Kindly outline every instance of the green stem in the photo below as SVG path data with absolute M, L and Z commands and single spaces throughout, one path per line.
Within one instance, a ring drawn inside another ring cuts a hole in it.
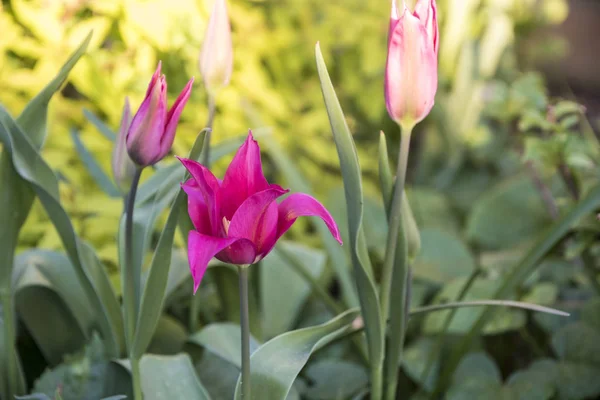
M 388 234 L 382 274 L 381 287 L 381 312 L 383 321 L 387 321 L 389 314 L 390 295 L 396 247 L 398 242 L 398 236 L 402 221 L 401 210 L 402 194 L 404 190 L 405 181 L 412 127 L 406 129 L 402 128 L 399 161 L 397 167 L 396 180 L 393 197 L 391 202 Z
M 134 394 L 134 400 L 143 400 L 143 394 L 141 384 L 140 364 L 140 360 L 136 358 L 131 358 L 130 360 L 131 364 L 132 382 Z
M 242 371 L 241 378 L 242 400 L 251 400 L 250 361 L 250 352 L 249 345 L 250 341 L 249 316 L 248 291 L 248 270 L 249 266 L 238 266 L 239 276 L 240 315 L 241 341 L 241 349 Z
M 1 301 L 3 313 L 4 327 L 4 349 L 6 356 L 6 370 L 7 376 L 6 389 L 8 398 L 13 398 L 17 395 L 21 395 L 22 388 L 23 384 L 20 384 L 19 367 L 16 350 L 15 323 L 15 315 L 12 300 L 11 290 L 10 287 L 2 290 Z
M 126 339 L 129 351 L 133 343 L 135 332 L 135 327 L 140 306 L 141 286 L 141 265 L 134 265 L 133 248 L 133 216 L 135 205 L 135 199 L 139 182 L 143 168 L 138 167 L 134 175 L 129 193 L 127 197 L 125 212 L 126 216 L 125 227 L 125 269 L 123 287 L 123 298 L 125 309 Z
M 216 111 L 216 104 L 213 96 L 209 96 L 208 105 L 208 119 L 206 125 L 207 130 L 202 149 L 200 162 L 206 167 L 210 169 L 210 144 L 213 124 Z M 200 296 L 192 296 L 191 300 L 189 318 L 189 329 L 192 333 L 198 330 L 198 321 L 200 305 Z

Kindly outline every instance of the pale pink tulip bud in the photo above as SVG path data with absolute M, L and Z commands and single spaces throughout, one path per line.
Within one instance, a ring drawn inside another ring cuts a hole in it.
M 126 144 L 126 137 L 132 120 L 132 116 L 128 98 L 126 98 L 119 130 L 113 150 L 111 163 L 114 181 L 122 193 L 128 193 L 135 173 L 136 167 L 135 165 L 128 155 Z
M 437 88 L 437 56 L 439 43 L 437 19 L 437 10 L 435 0 L 418 0 L 413 13 L 404 4 L 401 17 L 399 16 L 395 1 L 392 0 L 392 8 L 388 40 L 388 49 L 385 78 L 385 94 L 387 110 L 391 118 L 401 125 L 411 127 L 425 118 L 429 113 L 434 104 L 434 99 Z
M 215 0 L 208 24 L 199 61 L 200 70 L 203 77 L 205 86 L 210 95 L 214 95 L 218 89 L 222 88 L 228 84 L 232 73 L 233 65 L 233 49 L 230 24 L 226 3 L 226 0 Z

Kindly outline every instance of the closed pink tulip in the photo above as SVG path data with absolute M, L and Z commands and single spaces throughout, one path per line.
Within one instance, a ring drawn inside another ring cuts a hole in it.
M 392 0 L 392 8 L 388 40 L 388 49 L 385 78 L 385 94 L 387 110 L 391 118 L 401 125 L 412 126 L 425 118 L 432 109 L 437 88 L 437 58 L 439 42 L 437 19 L 437 10 L 435 0 L 418 0 L 413 13 L 403 4 L 402 16 L 399 16 L 395 1 Z
M 155 164 L 167 155 L 173 143 L 179 118 L 190 95 L 193 82 L 193 78 L 189 81 L 170 109 L 167 108 L 167 84 L 165 76 L 161 74 L 161 63 L 159 63 L 149 85 L 144 99 L 133 119 L 129 128 L 126 139 L 127 150 L 131 159 L 139 166 L 143 167 Z
M 263 174 L 259 146 L 249 131 L 248 138 L 237 152 L 228 168 L 222 181 L 216 178 L 209 170 L 199 163 L 192 160 L 179 158 L 192 177 L 181 186 L 188 196 L 188 211 L 195 228 L 189 233 L 188 244 L 188 256 L 196 292 L 210 260 L 214 257 L 224 262 L 239 265 L 249 265 L 257 262 L 269 254 L 278 240 L 300 216 L 318 216 L 323 220 L 336 240 L 341 244 L 338 227 L 330 214 L 321 203 L 309 195 L 301 193 L 293 193 L 278 204 L 277 199 L 290 191 L 275 184 L 269 184 Z

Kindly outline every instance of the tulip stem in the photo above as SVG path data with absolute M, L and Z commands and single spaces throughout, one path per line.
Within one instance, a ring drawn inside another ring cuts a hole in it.
M 133 248 L 133 216 L 135 205 L 135 199 L 143 167 L 138 167 L 134 175 L 129 193 L 127 197 L 125 209 L 125 270 L 122 276 L 124 277 L 123 288 L 123 297 L 125 312 L 126 334 L 126 339 L 129 352 L 132 346 L 135 333 L 135 328 L 139 309 L 141 285 L 141 265 L 134 265 Z
M 392 277 L 396 249 L 398 241 L 399 230 L 401 226 L 402 218 L 402 200 L 404 189 L 412 127 L 401 129 L 401 138 L 400 151 L 393 197 L 391 203 L 389 215 L 388 231 L 381 283 L 381 292 L 380 294 L 382 321 L 387 321 L 389 317 L 389 307 Z
M 400 299 L 399 304 L 395 304 L 395 312 L 400 313 L 390 321 L 389 338 L 386 349 L 385 372 L 385 399 L 392 400 L 396 398 L 398 366 L 401 362 L 406 328 L 407 300 L 407 290 L 410 286 L 407 261 L 406 237 L 402 222 L 402 205 L 412 126 L 408 130 L 403 127 L 401 131 L 401 139 L 399 157 L 393 196 L 389 212 L 388 234 L 381 281 L 381 313 L 384 330 L 389 317 L 389 307 L 392 294 L 392 285 L 396 294 L 394 299 Z
M 130 360 L 131 365 L 132 383 L 134 395 L 133 400 L 143 400 L 143 394 L 141 384 L 140 364 L 140 360 L 134 357 L 131 357 Z
M 248 265 L 244 266 L 238 266 L 239 276 L 240 315 L 241 341 L 241 351 L 242 369 L 241 380 L 242 400 L 251 400 L 250 361 L 250 352 L 249 345 L 250 341 L 249 322 L 248 288 Z

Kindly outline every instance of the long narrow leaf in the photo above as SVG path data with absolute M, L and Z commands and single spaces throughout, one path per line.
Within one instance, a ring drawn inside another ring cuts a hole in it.
M 99 132 L 108 140 L 115 143 L 116 138 L 116 134 L 96 115 L 92 112 L 84 108 L 83 113 L 87 120 L 98 129 Z
M 367 252 L 362 224 L 363 210 L 363 203 L 361 174 L 356 149 L 334 89 L 318 44 L 316 48 L 316 60 L 322 91 L 339 157 L 346 197 L 351 255 L 363 319 L 364 318 L 371 368 L 372 399 L 377 400 L 381 395 L 381 378 L 383 358 L 384 335 L 382 324 L 378 297 Z
M 520 285 L 540 266 L 540 262 L 543 258 L 570 230 L 579 219 L 591 213 L 600 206 L 600 186 L 596 186 L 593 190 L 572 209 L 560 219 L 553 224 L 546 232 L 533 246 L 520 262 L 515 265 L 507 275 L 503 283 L 493 295 L 493 299 L 500 299 L 508 295 Z M 435 393 L 441 393 L 448 384 L 455 370 L 463 356 L 468 350 L 470 345 L 493 315 L 493 309 L 486 309 L 469 331 L 453 349 L 435 389 Z
M 119 190 L 108 175 L 103 170 L 81 140 L 78 133 L 73 129 L 70 134 L 81 160 L 90 174 L 105 194 L 106 193 L 109 197 L 117 198 L 122 196 Z

